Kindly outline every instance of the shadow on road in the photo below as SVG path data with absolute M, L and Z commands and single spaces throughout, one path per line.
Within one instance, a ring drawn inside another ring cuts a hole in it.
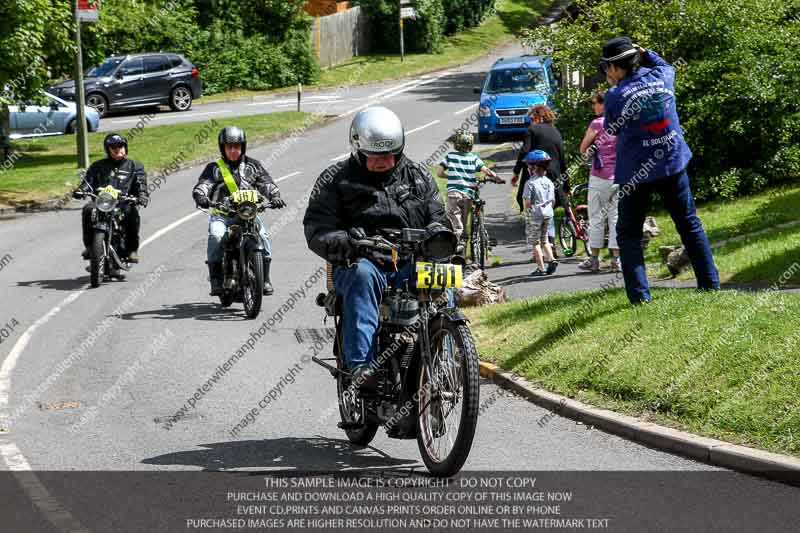
M 180 304 L 164 305 L 159 309 L 126 313 L 119 316 L 124 320 L 149 319 L 173 320 L 190 319 L 212 321 L 229 320 L 247 320 L 241 305 L 234 303 L 230 308 L 222 308 L 219 303 L 209 302 L 189 302 Z
M 348 440 L 332 439 L 319 436 L 308 438 L 287 437 L 274 439 L 226 442 L 198 445 L 206 449 L 170 453 L 142 460 L 143 464 L 197 466 L 209 471 L 238 468 L 252 468 L 257 469 L 270 468 L 293 469 L 301 471 L 335 471 L 347 469 L 388 468 L 420 464 L 418 460 L 394 458 L 371 446 L 362 447 L 351 444 Z
M 74 278 L 47 280 L 39 280 L 23 281 L 17 282 L 17 286 L 66 291 L 72 291 L 88 287 L 89 285 L 89 277 L 87 276 L 78 278 Z

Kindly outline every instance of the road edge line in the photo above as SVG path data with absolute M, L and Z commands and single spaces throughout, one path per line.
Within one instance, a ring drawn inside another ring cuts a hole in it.
M 800 459 L 785 455 L 734 444 L 643 421 L 633 417 L 588 405 L 576 400 L 538 388 L 528 380 L 489 362 L 479 361 L 480 375 L 501 387 L 517 394 L 531 402 L 565 417 L 587 424 L 632 441 L 663 451 L 688 457 L 704 463 L 795 485 L 800 485 Z

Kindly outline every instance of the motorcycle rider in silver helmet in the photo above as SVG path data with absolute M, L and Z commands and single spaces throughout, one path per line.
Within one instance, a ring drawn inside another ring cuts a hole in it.
M 246 155 L 247 141 L 245 131 L 235 126 L 228 126 L 219 131 L 218 142 L 221 159 L 206 166 L 193 190 L 193 197 L 197 206 L 203 208 L 209 208 L 211 202 L 219 202 L 232 194 L 232 189 L 255 189 L 264 196 L 277 208 L 285 207 L 286 203 L 281 199 L 278 187 L 260 162 Z M 215 296 L 222 294 L 224 273 L 222 262 L 223 257 L 222 240 L 231 224 L 235 223 L 236 218 L 212 208 L 208 231 L 207 259 L 211 289 L 210 295 Z M 274 291 L 270 280 L 271 252 L 271 244 L 265 225 L 260 217 L 256 217 L 260 235 L 264 248 L 264 295 L 271 295 Z M 227 184 L 226 174 L 236 183 Z
M 380 229 L 424 228 L 440 229 L 446 218 L 442 199 L 435 181 L 425 166 L 414 162 L 404 155 L 405 133 L 400 119 L 389 108 L 371 107 L 356 113 L 350 128 L 350 158 L 328 167 L 319 177 L 312 191 L 303 223 L 307 242 L 312 251 L 334 265 L 334 284 L 337 292 L 343 299 L 342 333 L 344 358 L 356 381 L 367 388 L 375 385 L 374 373 L 369 363 L 375 356 L 375 338 L 379 322 L 379 306 L 390 276 L 410 276 L 412 265 L 398 264 L 397 268 L 386 254 L 374 253 L 368 258 L 361 257 L 348 265 L 354 251 L 351 240 L 381 233 Z

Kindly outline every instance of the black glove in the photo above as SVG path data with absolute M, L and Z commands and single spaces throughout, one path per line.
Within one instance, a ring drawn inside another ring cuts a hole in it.
M 77 190 L 76 190 L 72 193 L 72 197 L 75 199 L 83 199 L 85 196 L 85 192 L 79 189 Z
M 354 227 L 349 230 L 349 234 L 352 239 L 359 240 L 366 239 L 367 235 L 363 228 L 359 227 Z
M 319 239 L 326 246 L 326 257 L 329 262 L 334 263 L 343 263 L 353 256 L 355 249 L 351 241 L 351 237 L 344 231 L 334 231 L 323 236 Z
M 149 197 L 143 195 L 138 198 L 137 204 L 142 207 L 146 208 L 148 206 L 149 202 Z
M 285 201 L 279 195 L 275 194 L 270 200 L 270 202 L 274 208 L 279 209 L 285 208 L 287 205 Z
M 196 205 L 201 208 L 203 208 L 208 209 L 210 206 L 210 202 L 207 196 L 203 195 L 199 195 L 195 197 L 195 199 Z

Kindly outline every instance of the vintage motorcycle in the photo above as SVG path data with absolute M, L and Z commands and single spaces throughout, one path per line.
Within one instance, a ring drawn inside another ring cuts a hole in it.
M 336 294 L 333 285 L 333 266 L 328 264 L 328 292 L 319 294 L 316 301 L 335 322 L 334 358 L 311 358 L 327 369 L 336 380 L 341 421 L 338 425 L 352 443 L 363 446 L 372 441 L 379 426 L 384 425 L 390 438 L 416 438 L 425 465 L 435 477 L 453 476 L 461 469 L 469 454 L 477 425 L 479 402 L 479 375 L 477 351 L 465 314 L 449 304 L 451 290 L 461 286 L 462 266 L 450 262 L 456 247 L 455 235 L 447 229 L 432 234 L 424 229 L 382 230 L 381 235 L 353 241 L 361 258 L 377 251 L 390 256 L 400 272 L 407 272 L 406 280 L 400 274 L 389 284 L 380 307 L 380 319 L 375 357 L 371 363 L 377 378 L 377 388 L 365 390 L 356 383 L 346 365 L 342 349 L 341 297 Z
M 221 202 L 212 202 L 210 206 L 225 213 L 230 213 L 236 219 L 236 223 L 229 226 L 223 241 L 223 268 L 224 272 L 223 293 L 219 296 L 222 307 L 229 307 L 234 302 L 243 302 L 246 316 L 252 320 L 259 314 L 262 304 L 264 282 L 263 259 L 264 249 L 259 234 L 256 217 L 258 213 L 275 206 L 257 191 L 248 189 L 236 191 Z
M 125 214 L 122 206 L 127 203 L 136 203 L 137 197 L 124 195 L 111 184 L 94 192 L 83 192 L 83 196 L 87 196 L 93 199 L 93 209 L 92 218 L 94 234 L 88 259 L 90 263 L 88 268 L 90 275 L 90 285 L 94 288 L 98 287 L 102 282 L 111 279 L 124 279 L 123 272 L 130 271 L 130 263 L 120 256 L 120 251 L 125 249 L 124 236 L 124 230 L 122 224 Z

